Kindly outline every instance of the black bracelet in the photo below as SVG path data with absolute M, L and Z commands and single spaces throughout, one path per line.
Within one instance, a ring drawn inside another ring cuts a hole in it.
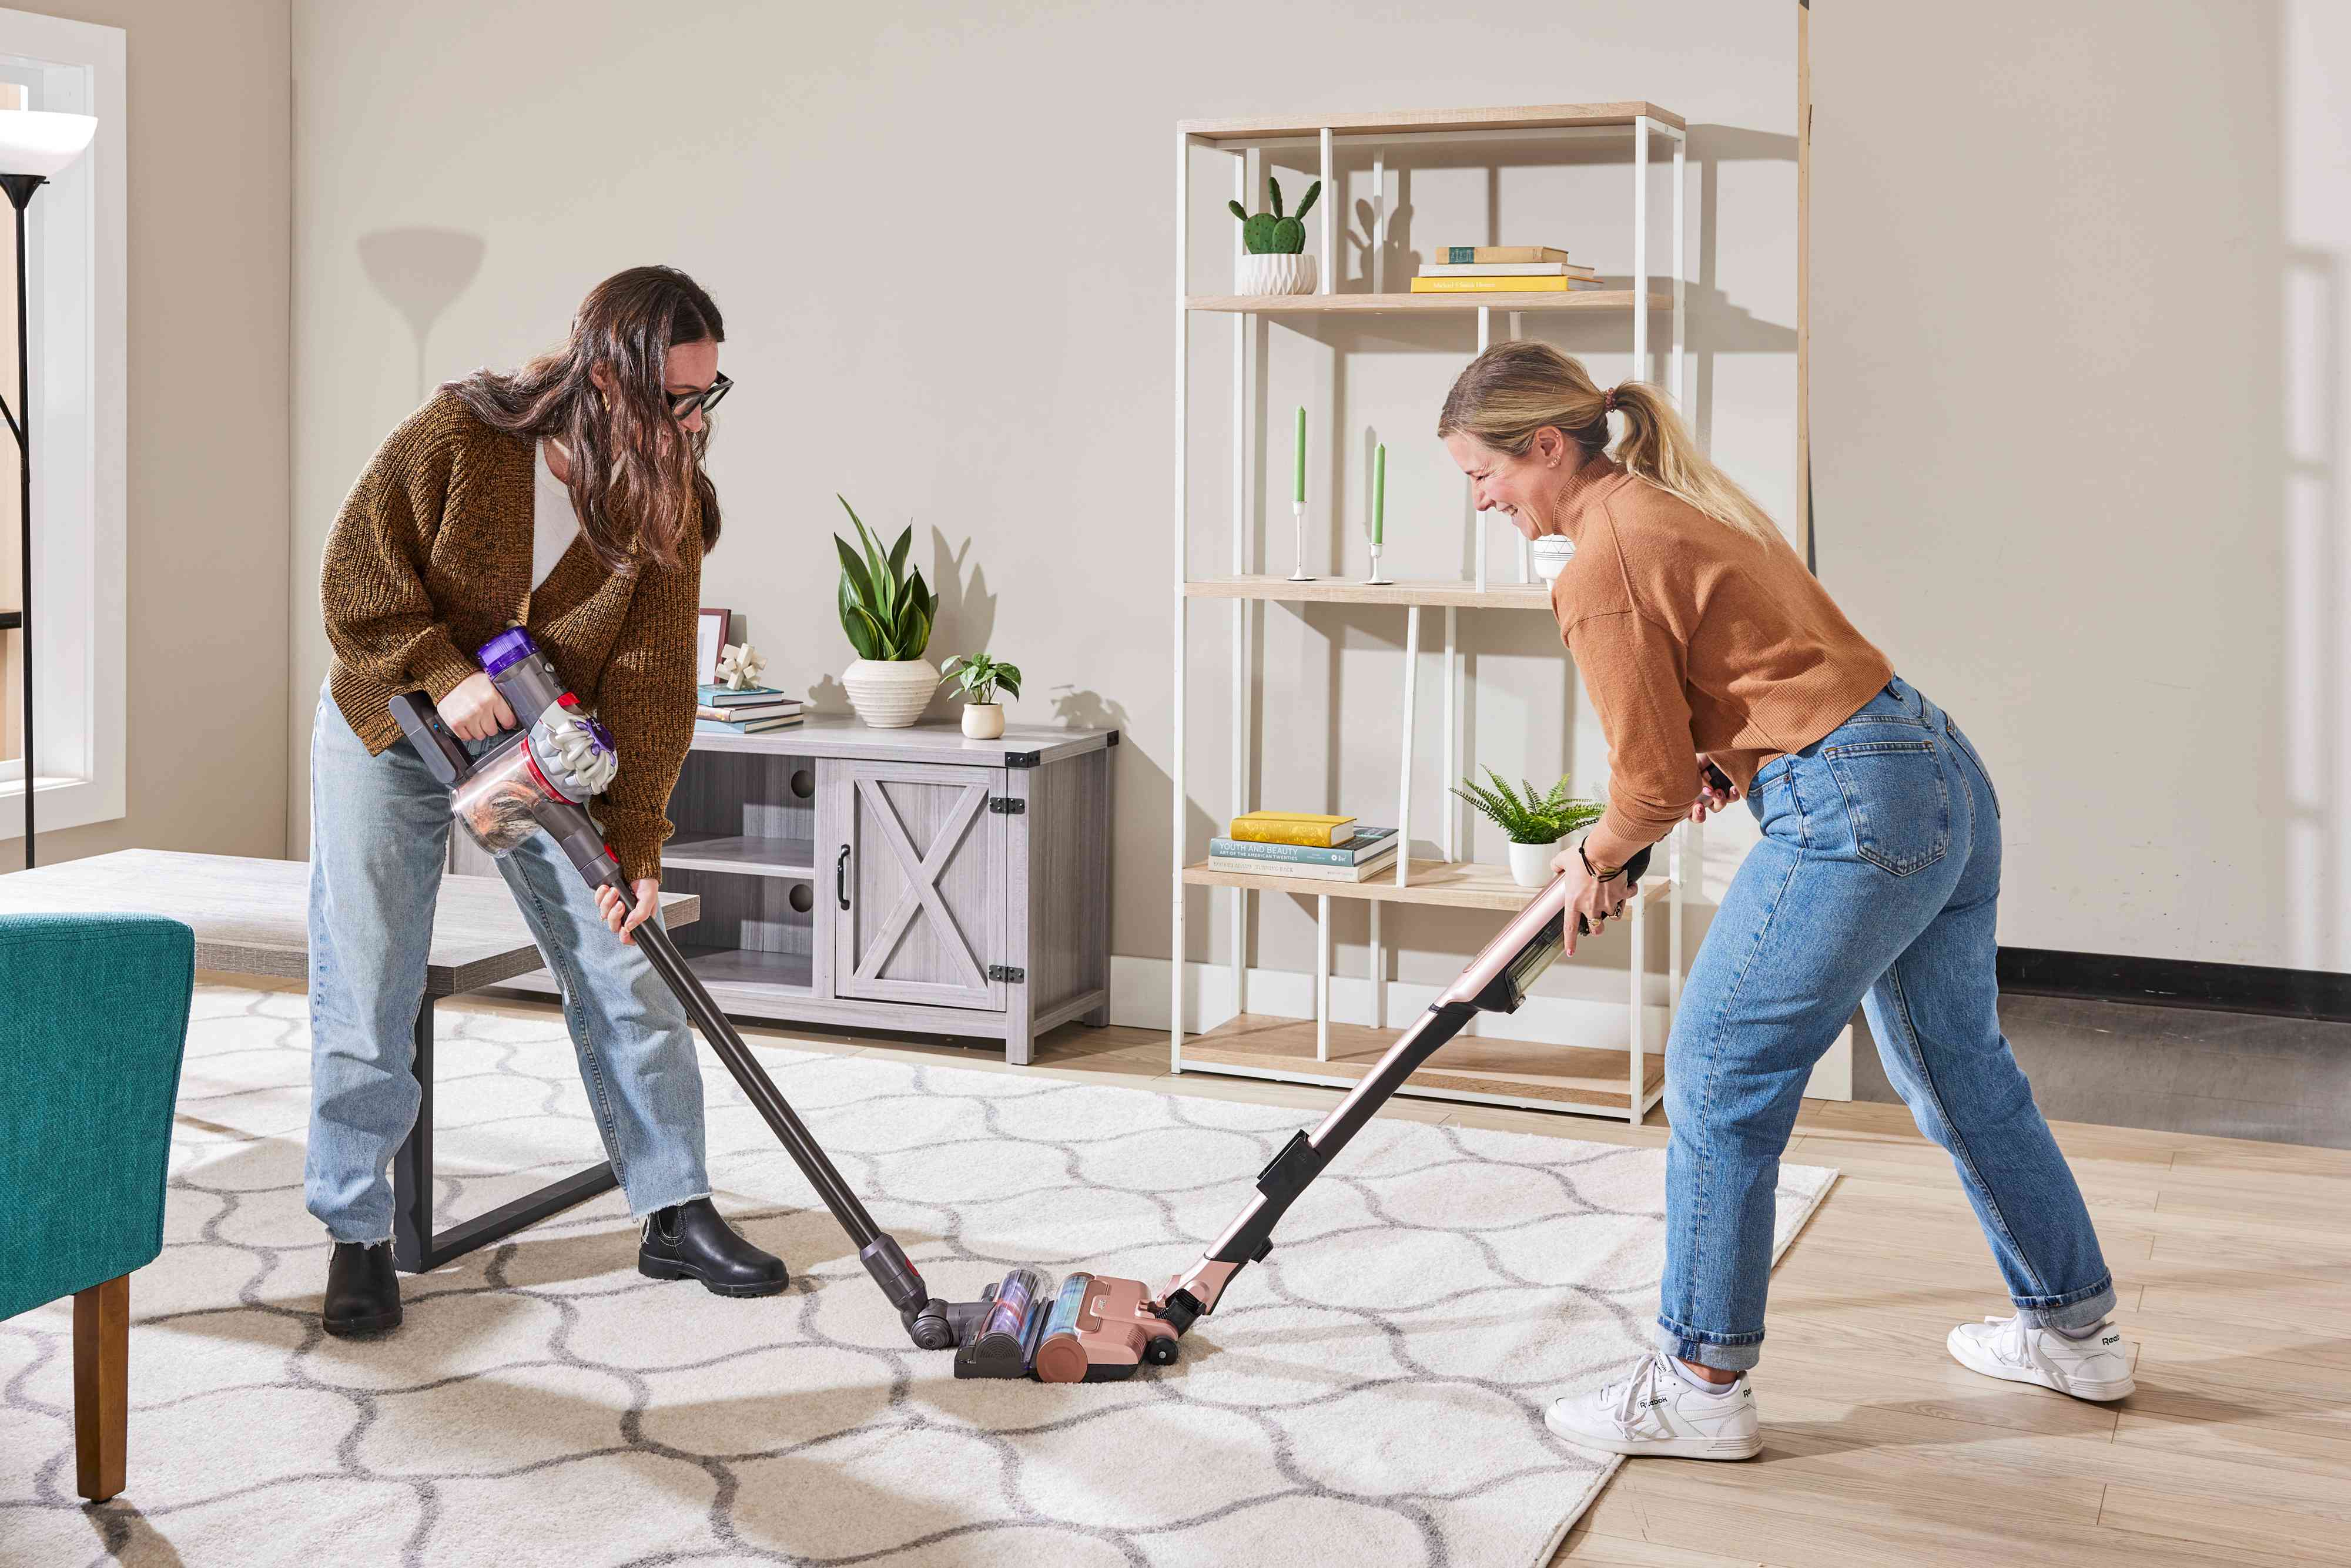
M 1583 842 L 1579 841 L 1578 849 L 1579 857 L 1587 873 L 1594 881 L 1604 883 L 1623 874 L 1625 868 L 1620 866 L 1604 874 L 1599 873 L 1590 861 Z

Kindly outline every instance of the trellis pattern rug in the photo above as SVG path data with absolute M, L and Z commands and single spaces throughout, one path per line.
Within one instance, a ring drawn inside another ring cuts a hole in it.
M 68 1305 L 0 1322 L 0 1562 L 11 1564 L 622 1564 L 790 1563 L 832 1564 L 1541 1564 L 1617 1463 L 1550 1437 L 1543 1405 L 1618 1369 L 1646 1345 L 1662 1251 L 1662 1153 L 1391 1120 L 1376 1121 L 1291 1212 L 1271 1256 L 1186 1338 L 1182 1362 L 1120 1385 L 954 1381 L 947 1354 L 914 1352 L 837 1228 L 721 1070 L 707 1066 L 712 1164 L 721 1207 L 795 1270 L 787 1295 L 741 1302 L 634 1273 L 634 1231 L 617 1193 L 406 1285 L 406 1326 L 373 1343 L 329 1340 L 315 1325 L 327 1246 L 300 1203 L 308 1051 L 302 996 L 200 988 L 173 1155 L 165 1253 L 133 1278 L 129 1489 L 111 1504 L 86 1510 L 73 1495 Z M 1159 1280 L 1191 1260 L 1241 1207 L 1257 1172 L 1308 1113 L 1089 1083 L 761 1046 L 768 1070 L 940 1293 L 967 1299 L 1017 1261 Z M 444 1009 L 440 1094 L 444 1226 L 596 1157 L 596 1138 L 559 1019 Z M 1834 1174 L 1792 1166 L 1782 1172 L 1778 1247 L 1785 1247 Z

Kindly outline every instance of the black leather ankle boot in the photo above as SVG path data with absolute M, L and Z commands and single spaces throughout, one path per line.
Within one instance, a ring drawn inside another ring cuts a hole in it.
M 789 1277 L 781 1260 L 748 1242 L 733 1230 L 708 1198 L 702 1197 L 656 1211 L 644 1222 L 639 1259 L 640 1273 L 657 1280 L 696 1279 L 714 1293 L 729 1297 L 762 1297 L 783 1291 Z
M 333 1246 L 323 1303 L 322 1325 L 329 1334 L 349 1336 L 381 1333 L 397 1327 L 403 1318 L 391 1241 L 368 1245 L 338 1243 Z

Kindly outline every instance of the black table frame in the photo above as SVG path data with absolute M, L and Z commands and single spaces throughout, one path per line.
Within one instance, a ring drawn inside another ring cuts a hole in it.
M 611 1162 L 601 1162 L 440 1233 L 434 1229 L 434 997 L 427 996 L 420 1007 L 414 1027 L 412 1069 L 422 1093 L 417 1116 L 409 1134 L 394 1155 L 392 1169 L 394 1206 L 393 1260 L 399 1270 L 425 1272 L 617 1186 Z

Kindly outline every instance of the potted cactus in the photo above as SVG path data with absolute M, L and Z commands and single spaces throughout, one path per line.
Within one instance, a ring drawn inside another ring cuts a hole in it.
M 1241 223 L 1245 254 L 1237 260 L 1236 292 L 1245 296 L 1312 293 L 1317 284 L 1315 257 L 1303 254 L 1305 233 L 1302 221 L 1320 195 L 1321 181 L 1311 184 L 1294 214 L 1283 215 L 1283 198 L 1277 180 L 1269 174 L 1268 183 L 1271 211 L 1249 214 L 1238 200 L 1228 201 L 1228 208 Z
M 954 657 L 944 667 L 943 674 L 966 698 L 961 723 L 963 735 L 973 739 L 994 739 L 1002 737 L 1005 724 L 1002 705 L 995 699 L 998 689 L 1015 697 L 1020 695 L 1020 670 L 983 653 Z
M 1513 882 L 1524 888 L 1541 888 L 1552 880 L 1551 862 L 1565 835 L 1598 819 L 1605 810 L 1600 803 L 1571 798 L 1564 776 L 1546 793 L 1539 793 L 1529 780 L 1515 790 L 1490 768 L 1486 768 L 1491 789 L 1467 779 L 1452 791 L 1501 828 L 1510 841 L 1509 855 Z
M 838 595 L 841 623 L 858 656 L 841 675 L 853 709 L 872 727 L 906 727 L 915 723 L 942 680 L 939 671 L 923 657 L 936 611 L 937 595 L 927 588 L 918 569 L 907 570 L 906 560 L 912 539 L 911 526 L 903 532 L 886 554 L 844 498 L 837 496 L 857 528 L 862 549 L 834 535 L 842 571 Z

